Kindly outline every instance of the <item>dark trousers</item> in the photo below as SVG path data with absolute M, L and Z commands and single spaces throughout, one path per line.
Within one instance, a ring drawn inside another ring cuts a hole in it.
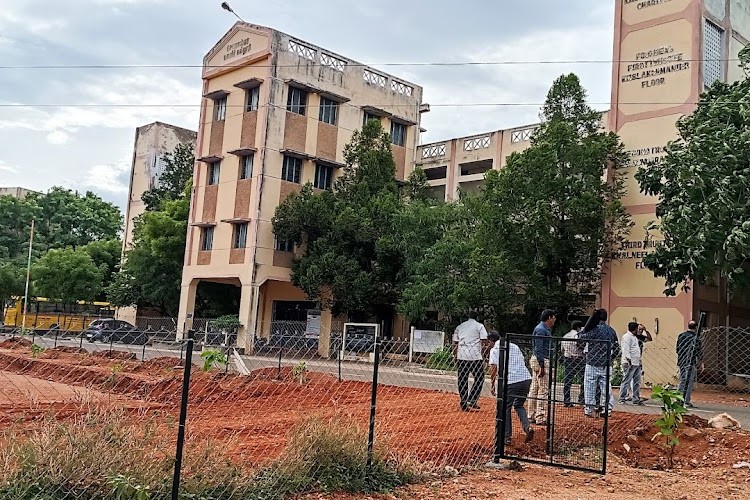
M 511 412 L 514 408 L 521 422 L 522 428 L 526 433 L 530 427 L 530 423 L 527 412 L 524 406 L 531 386 L 531 379 L 511 384 L 506 387 L 507 394 L 505 432 L 505 437 L 509 439 L 512 435 L 512 417 Z
M 564 378 L 563 395 L 565 404 L 570 404 L 571 400 L 571 388 L 576 378 L 579 380 L 579 384 L 578 403 L 583 405 L 584 401 L 583 381 L 586 361 L 584 357 L 579 357 L 575 358 L 571 357 L 563 357 L 564 373 Z
M 481 393 L 485 376 L 484 371 L 484 362 L 480 360 L 473 361 L 457 360 L 458 391 L 460 396 L 460 403 L 462 408 L 466 408 L 471 405 L 476 404 Z M 473 382 L 470 393 L 468 389 L 468 381 L 470 374 L 473 378 Z

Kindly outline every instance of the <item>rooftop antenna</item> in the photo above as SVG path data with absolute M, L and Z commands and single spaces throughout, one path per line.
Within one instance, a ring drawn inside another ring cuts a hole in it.
M 221 8 L 235 15 L 241 22 L 245 22 L 232 8 L 229 4 L 228 2 L 222 2 L 221 4 Z

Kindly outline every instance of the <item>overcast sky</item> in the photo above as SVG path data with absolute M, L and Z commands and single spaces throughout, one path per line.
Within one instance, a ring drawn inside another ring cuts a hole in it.
M 365 2 L 346 0 L 287 0 L 283 2 L 232 0 L 231 5 L 246 21 L 275 28 L 367 64 L 445 62 L 611 60 L 614 0 L 528 0 L 518 1 L 472 0 L 467 2 L 420 0 L 409 2 Z M 34 69 L 0 68 L 0 127 L 0 186 L 20 186 L 43 191 L 55 185 L 95 192 L 107 200 L 125 207 L 135 127 L 158 120 L 196 130 L 200 97 L 200 68 L 172 69 L 137 68 L 119 69 Z M 0 65 L 201 65 L 202 57 L 235 22 L 234 16 L 220 9 L 219 0 L 0 0 Z M 433 111 L 424 115 L 422 143 L 536 122 L 539 106 L 497 106 L 443 107 L 438 105 L 462 103 L 541 103 L 553 79 L 563 72 L 578 72 L 597 108 L 605 109 L 610 97 L 611 64 L 540 64 L 449 66 L 380 66 L 383 70 L 422 85 Z M 60 104 L 85 104 L 182 105 L 178 107 L 59 107 Z

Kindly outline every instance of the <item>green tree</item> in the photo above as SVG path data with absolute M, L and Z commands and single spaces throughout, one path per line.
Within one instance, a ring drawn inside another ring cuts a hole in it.
M 22 267 L 14 265 L 8 262 L 0 263 L 0 321 L 4 319 L 6 305 L 10 298 L 14 296 L 23 296 L 25 285 L 25 280 L 24 271 Z
M 189 206 L 190 200 L 186 195 L 179 199 L 163 201 L 161 210 L 147 211 L 135 221 L 133 248 L 127 252 L 120 271 L 116 274 L 112 283 L 107 289 L 108 300 L 114 305 L 119 306 L 141 305 L 146 304 L 158 307 L 163 315 L 172 316 L 177 315 L 181 286 L 181 279 L 185 250 Z
M 687 288 L 691 281 L 702 283 L 714 280 L 717 274 L 727 281 L 730 289 L 736 291 L 749 285 L 747 260 L 750 255 L 750 205 L 748 199 L 750 186 L 750 46 L 739 55 L 747 77 L 733 84 L 717 82 L 702 96 L 694 113 L 679 120 L 677 124 L 678 138 L 666 147 L 666 156 L 654 165 L 640 168 L 636 175 L 643 193 L 659 197 L 656 212 L 659 222 L 650 223 L 646 230 L 661 232 L 665 241 L 643 260 L 654 275 L 665 279 L 665 295 L 675 295 L 677 287 Z
M 102 274 L 88 253 L 83 249 L 50 249 L 33 265 L 32 272 L 35 289 L 39 295 L 62 301 L 64 305 L 69 305 L 79 300 L 93 301 L 101 291 L 102 283 Z
M 85 245 L 92 241 L 117 239 L 122 227 L 122 215 L 116 206 L 103 200 L 92 192 L 88 192 L 82 196 L 71 190 L 59 187 L 53 187 L 48 193 L 28 196 L 27 202 L 38 207 L 39 215 L 37 222 L 37 242 L 40 250 L 55 249 L 70 247 L 77 248 Z
M 397 282 L 401 266 L 400 257 L 391 245 L 384 244 L 383 238 L 390 233 L 401 202 L 398 185 L 395 180 L 395 164 L 391 151 L 390 139 L 377 122 L 369 121 L 361 131 L 356 131 L 344 151 L 345 167 L 330 192 L 314 193 L 311 186 L 305 186 L 300 194 L 292 194 L 277 208 L 273 223 L 273 230 L 277 237 L 293 241 L 303 249 L 303 255 L 294 261 L 292 269 L 292 281 L 311 298 L 339 313 L 370 315 L 390 314 L 401 297 Z
M 158 181 L 158 185 L 143 193 L 142 199 L 146 205 L 146 210 L 152 211 L 160 208 L 163 201 L 179 199 L 184 196 L 186 186 L 191 179 L 195 162 L 194 153 L 194 148 L 192 144 L 178 144 L 173 151 L 163 155 L 162 158 L 165 164 L 165 168 Z
M 628 235 L 632 223 L 620 200 L 624 193 L 623 182 L 618 176 L 608 182 L 602 176 L 607 171 L 624 165 L 628 159 L 623 146 L 616 134 L 602 131 L 602 114 L 586 105 L 586 93 L 576 75 L 570 74 L 559 77 L 550 89 L 541 114 L 542 122 L 534 133 L 528 150 L 510 155 L 504 170 L 487 172 L 485 187 L 474 201 L 467 201 L 480 222 L 478 230 L 485 248 L 501 251 L 509 260 L 510 267 L 520 273 L 518 287 L 527 317 L 535 317 L 543 307 L 556 307 L 562 316 L 585 305 L 588 298 L 600 289 L 603 265 L 612 260 Z
M 39 208 L 30 200 L 23 200 L 10 196 L 0 196 L 0 259 L 6 260 L 21 259 L 27 254 L 32 219 L 39 217 Z
M 88 243 L 83 249 L 89 254 L 95 264 L 100 270 L 102 277 L 102 281 L 105 285 L 111 283 L 118 269 L 120 263 L 122 251 L 122 242 L 119 240 L 102 240 Z M 103 289 L 97 296 L 97 300 L 105 300 L 106 297 Z

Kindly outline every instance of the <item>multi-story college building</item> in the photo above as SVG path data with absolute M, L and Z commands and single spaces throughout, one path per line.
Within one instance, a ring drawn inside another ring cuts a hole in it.
M 482 184 L 486 170 L 503 168 L 509 154 L 527 148 L 535 125 L 467 136 L 416 146 L 420 123 L 422 88 L 273 30 L 239 22 L 205 58 L 203 99 L 195 183 L 179 320 L 189 326 L 198 281 L 207 280 L 234 284 L 242 289 L 240 320 L 250 335 L 266 336 L 271 321 L 278 319 L 305 319 L 295 311 L 315 307 L 289 281 L 289 265 L 294 248 L 273 238 L 270 221 L 277 205 L 287 194 L 309 181 L 324 190 L 341 165 L 342 146 L 369 115 L 378 116 L 392 136 L 401 179 L 417 164 L 426 170 L 432 192 L 440 199 L 454 200 L 459 190 L 477 190 Z M 612 107 L 605 115 L 604 126 L 619 133 L 633 159 L 629 166 L 616 173 L 626 177 L 627 194 L 624 201 L 636 224 L 622 258 L 608 269 L 599 302 L 610 311 L 612 325 L 620 329 L 634 318 L 650 327 L 656 338 L 654 353 L 674 349 L 675 336 L 691 318 L 707 311 L 710 324 L 750 325 L 750 310 L 727 302 L 726 284 L 698 285 L 669 299 L 663 295 L 663 282 L 643 266 L 641 259 L 658 245 L 662 235 L 644 229 L 655 217 L 656 200 L 642 194 L 634 177 L 637 168 L 662 156 L 665 144 L 676 137 L 675 120 L 693 111 L 703 88 L 718 79 L 737 80 L 741 75 L 736 56 L 750 40 L 750 4 L 745 0 L 616 0 Z
M 254 336 L 268 336 L 272 320 L 306 320 L 306 311 L 315 307 L 290 281 L 290 267 L 295 249 L 289 242 L 274 239 L 271 222 L 278 204 L 309 181 L 318 189 L 328 189 L 343 167 L 343 148 L 366 120 L 377 119 L 390 134 L 399 179 L 412 167 L 419 131 L 422 89 L 415 84 L 358 63 L 340 55 L 269 28 L 238 22 L 203 59 L 203 98 L 196 151 L 196 163 L 178 324 L 190 328 L 198 286 L 202 280 L 233 285 L 241 289 L 239 346 L 247 346 Z M 321 332 L 330 328 L 330 312 L 322 311 Z M 327 351 L 326 339 L 321 338 L 321 350 Z

